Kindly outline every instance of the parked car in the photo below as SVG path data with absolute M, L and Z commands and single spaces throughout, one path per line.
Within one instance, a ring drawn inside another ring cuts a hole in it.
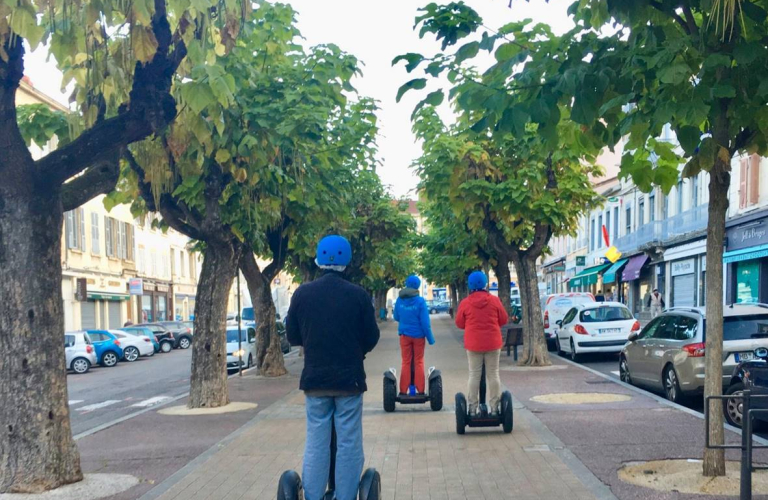
M 67 332 L 64 337 L 64 341 L 66 364 L 66 368 L 77 374 L 83 374 L 88 372 L 91 366 L 98 362 L 94 347 L 91 340 L 86 332 L 81 331 L 77 332 Z
M 191 335 L 194 336 L 194 321 L 192 320 L 188 320 L 190 321 L 182 321 L 180 322 L 188 328 L 189 328 L 190 332 Z
M 159 321 L 158 323 L 164 326 L 173 333 L 174 339 L 174 348 L 187 349 L 191 346 L 193 335 L 193 329 L 181 321 Z
M 731 377 L 730 384 L 725 394 L 731 396 L 740 396 L 744 390 L 750 390 L 751 395 L 768 396 L 768 349 L 760 347 L 754 351 L 755 358 L 747 361 L 741 361 L 736 367 Z M 742 399 L 734 397 L 726 400 L 723 408 L 727 422 L 737 427 L 741 427 L 743 423 Z M 763 410 L 768 409 L 768 398 L 754 398 L 750 404 L 750 408 Z M 768 415 L 756 414 L 757 424 L 768 421 Z
M 133 362 L 144 356 L 153 356 L 155 353 L 154 347 L 150 339 L 144 336 L 140 336 L 119 330 L 109 330 L 119 341 L 124 353 L 123 360 L 129 362 Z
M 142 336 L 149 339 L 153 346 L 155 354 L 160 351 L 160 344 L 157 340 L 151 329 L 146 327 L 125 327 L 120 330 L 137 336 Z
M 449 312 L 450 307 L 450 303 L 446 301 L 435 300 L 427 301 L 428 310 L 430 314 L 445 313 Z
M 619 367 L 621 379 L 626 382 L 656 390 L 662 390 L 670 401 L 679 402 L 687 396 L 702 394 L 705 380 L 705 356 L 706 320 L 704 308 L 671 308 L 651 321 L 642 331 L 631 334 L 621 354 Z M 768 305 L 756 304 L 734 304 L 724 308 L 723 347 L 723 388 L 728 389 L 735 368 L 740 362 L 754 360 L 756 348 L 768 347 Z
M 87 330 L 88 335 L 91 340 L 96 352 L 97 362 L 103 366 L 108 367 L 113 367 L 125 356 L 119 339 L 112 333 L 106 330 Z
M 287 338 L 287 333 L 286 326 L 282 321 L 277 321 L 276 325 L 278 334 L 280 336 L 282 353 L 285 354 L 289 353 L 291 349 L 291 345 Z
M 227 342 L 227 370 L 237 370 L 240 366 L 240 354 L 242 357 L 242 365 L 244 369 L 250 368 L 253 364 L 256 357 L 256 331 L 254 327 L 241 327 L 240 331 L 241 335 L 241 343 L 238 342 L 238 326 L 228 325 L 226 330 Z M 239 352 L 242 348 L 242 353 Z
M 173 349 L 175 344 L 175 338 L 173 332 L 161 323 L 145 323 L 132 326 L 150 329 L 158 342 L 160 346 L 160 352 L 167 353 Z
M 557 352 L 562 355 L 568 353 L 573 361 L 577 361 L 583 353 L 616 353 L 621 351 L 631 333 L 639 331 L 641 326 L 626 306 L 617 302 L 588 302 L 574 306 L 567 312 L 562 320 L 557 320 L 556 347 Z
M 547 344 L 549 350 L 554 350 L 556 346 L 557 332 L 559 328 L 556 321 L 563 319 L 565 315 L 570 309 L 579 304 L 591 303 L 595 303 L 595 298 L 591 293 L 581 292 L 572 292 L 570 293 L 561 293 L 546 295 L 541 298 L 544 328 L 544 332 Z

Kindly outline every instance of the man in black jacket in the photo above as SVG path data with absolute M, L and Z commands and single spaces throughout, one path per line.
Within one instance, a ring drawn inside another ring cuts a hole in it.
M 292 345 L 303 346 L 305 365 L 301 376 L 300 389 L 306 392 L 307 432 L 303 471 L 305 500 L 321 500 L 325 492 L 330 468 L 331 425 L 334 421 L 337 437 L 336 474 L 336 499 L 341 500 L 352 500 L 356 498 L 359 479 L 364 465 L 362 426 L 363 393 L 367 390 L 363 359 L 376 346 L 380 335 L 370 297 L 362 288 L 346 281 L 341 274 L 351 260 L 351 246 L 345 238 L 334 235 L 323 238 L 318 244 L 316 262 L 325 272 L 321 278 L 301 286 L 293 295 L 287 317 L 287 336 Z

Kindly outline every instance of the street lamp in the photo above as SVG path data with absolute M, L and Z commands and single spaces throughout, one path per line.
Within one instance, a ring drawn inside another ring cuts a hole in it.
M 237 283 L 237 311 L 238 339 L 239 377 L 242 377 L 242 364 L 243 356 L 242 343 L 241 320 L 241 301 L 240 278 L 240 273 L 238 268 L 236 277 Z

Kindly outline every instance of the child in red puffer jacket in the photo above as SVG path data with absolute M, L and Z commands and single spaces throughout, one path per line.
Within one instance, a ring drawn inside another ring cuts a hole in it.
M 482 271 L 474 271 L 468 278 L 470 295 L 460 302 L 455 321 L 458 328 L 465 330 L 464 345 L 467 352 L 469 367 L 468 396 L 468 407 L 470 414 L 476 414 L 479 402 L 479 392 L 483 363 L 485 363 L 488 389 L 490 410 L 498 412 L 501 389 L 499 373 L 499 359 L 503 342 L 500 328 L 508 322 L 508 315 L 498 297 L 491 295 L 485 288 L 487 284 L 487 276 Z

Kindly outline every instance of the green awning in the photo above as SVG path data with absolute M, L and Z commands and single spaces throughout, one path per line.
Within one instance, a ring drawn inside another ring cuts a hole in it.
M 764 245 L 726 252 L 723 255 L 723 263 L 731 263 L 762 258 L 768 256 L 768 244 Z
M 607 284 L 610 283 L 614 283 L 616 280 L 616 275 L 621 269 L 628 261 L 630 259 L 621 259 L 613 264 L 603 275 L 603 283 Z
M 600 264 L 602 265 L 593 266 L 585 269 L 568 281 L 569 288 L 586 285 L 595 284 L 597 283 L 597 278 L 600 273 L 612 265 L 610 264 Z
M 130 295 L 126 294 L 115 293 L 101 292 L 87 292 L 87 299 L 90 300 L 118 301 L 124 301 L 129 300 Z

